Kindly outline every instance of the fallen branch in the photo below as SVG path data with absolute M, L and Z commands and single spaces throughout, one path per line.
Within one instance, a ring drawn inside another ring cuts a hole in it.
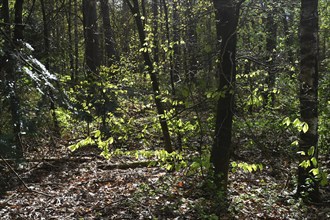
M 5 164 L 14 174 L 19 180 L 28 191 L 34 193 L 43 195 L 49 197 L 53 197 L 55 196 L 51 195 L 38 191 L 31 189 L 30 189 L 24 181 L 14 169 L 2 155 L 0 154 L 1 159 Z
M 71 162 L 69 161 L 76 162 L 85 162 L 93 160 L 95 160 L 95 156 L 96 157 L 98 156 L 90 155 L 92 156 L 76 157 L 70 157 L 54 158 L 47 158 L 37 159 L 33 158 L 29 159 L 24 159 L 24 162 L 29 163 L 52 162 Z M 3 161 L 10 162 L 16 162 L 16 159 L 8 159 L 2 158 Z
M 139 161 L 126 163 L 114 164 L 101 164 L 96 167 L 99 169 L 105 170 L 120 169 L 132 169 L 146 167 L 153 167 L 157 166 L 158 162 L 157 160 L 147 160 L 145 161 Z

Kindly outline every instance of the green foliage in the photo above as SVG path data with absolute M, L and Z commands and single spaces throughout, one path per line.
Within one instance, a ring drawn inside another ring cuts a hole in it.
M 315 151 L 315 147 L 313 146 L 309 148 L 307 152 L 301 151 L 297 152 L 299 154 L 303 156 L 309 156 L 308 157 L 309 159 L 304 160 L 298 165 L 301 167 L 305 169 L 308 169 L 310 174 L 312 178 L 310 182 L 306 183 L 308 184 L 312 184 L 313 182 L 312 180 L 320 182 L 321 185 L 324 186 L 328 184 L 328 181 L 327 176 L 328 176 L 327 172 L 321 171 L 319 165 L 318 160 L 314 157 Z
M 238 163 L 234 161 L 232 163 L 231 161 L 232 172 L 236 172 L 238 168 L 243 170 L 244 172 L 249 173 L 255 172 L 259 170 L 260 171 L 264 170 L 263 169 L 263 165 L 261 164 L 249 164 L 245 162 L 242 162 Z
M 295 128 L 300 132 L 306 133 L 308 131 L 309 127 L 307 123 L 306 122 L 302 122 L 297 118 L 293 121 L 291 121 L 289 117 L 286 117 L 287 118 L 283 119 L 283 122 L 282 123 L 288 127 L 291 125 Z

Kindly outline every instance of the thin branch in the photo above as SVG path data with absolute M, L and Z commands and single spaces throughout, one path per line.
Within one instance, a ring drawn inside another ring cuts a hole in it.
M 30 189 L 24 181 L 14 169 L 0 153 L 0 157 L 1 159 L 5 164 L 15 175 L 27 190 L 30 192 L 43 195 L 49 197 L 53 197 L 55 196 L 51 195 L 38 191 L 31 189 Z

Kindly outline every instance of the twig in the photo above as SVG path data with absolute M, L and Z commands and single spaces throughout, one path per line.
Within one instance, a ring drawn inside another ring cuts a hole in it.
M 51 195 L 38 191 L 31 189 L 30 189 L 24 181 L 14 169 L 6 160 L 2 155 L 0 155 L 1 159 L 5 164 L 15 175 L 27 190 L 30 192 L 43 195 L 49 197 L 53 197 L 53 195 Z

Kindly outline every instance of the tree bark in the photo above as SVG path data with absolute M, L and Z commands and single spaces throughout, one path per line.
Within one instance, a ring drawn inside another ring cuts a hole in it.
M 44 0 L 40 0 L 41 7 L 43 20 L 43 37 L 44 41 L 45 57 L 46 57 L 45 62 L 45 66 L 48 71 L 50 68 L 50 36 L 48 27 L 48 23 L 45 5 L 44 2 Z M 50 108 L 52 115 L 55 133 L 58 136 L 60 136 L 60 129 L 59 124 L 57 118 L 53 92 L 50 90 L 48 90 L 50 101 Z
M 211 155 L 211 161 L 214 167 L 215 180 L 219 190 L 226 196 L 227 192 L 228 174 L 231 149 L 232 124 L 234 101 L 234 93 L 236 77 L 236 43 L 237 39 L 236 35 L 236 31 L 238 19 L 238 11 L 233 0 L 214 0 L 213 2 L 216 10 L 216 21 L 217 39 L 219 50 L 217 57 L 218 61 L 217 69 L 216 69 L 219 81 L 218 91 L 225 94 L 218 99 L 216 115 L 215 135 Z
M 0 60 L 0 68 L 1 76 L 5 81 L 5 92 L 9 99 L 9 109 L 11 116 L 12 127 L 13 135 L 13 143 L 15 146 L 15 150 L 16 158 L 23 158 L 23 151 L 22 144 L 20 139 L 21 127 L 20 102 L 19 98 L 17 94 L 17 79 L 18 79 L 16 71 L 17 59 L 15 53 L 20 51 L 18 50 L 21 46 L 21 40 L 23 40 L 23 32 L 24 28 L 23 21 L 23 0 L 16 0 L 14 7 L 15 14 L 14 15 L 14 24 L 13 37 L 11 38 L 12 33 L 11 26 L 9 4 L 8 0 L 3 0 L 2 2 L 1 13 L 4 20 L 4 32 L 6 36 L 4 36 L 4 54 Z
M 98 34 L 97 15 L 96 1 L 94 0 L 83 0 L 83 22 L 84 26 L 85 48 L 85 55 L 86 65 L 88 69 L 88 75 L 90 78 L 93 74 L 97 74 L 98 69 L 100 64 L 99 49 L 99 38 Z
M 159 61 L 159 48 L 158 43 L 159 45 L 158 36 L 158 17 L 159 19 L 158 4 L 161 3 L 157 0 L 154 0 L 152 3 L 153 21 L 153 33 L 154 37 L 153 44 L 154 44 L 153 53 L 154 60 L 157 64 Z
M 151 79 L 153 92 L 154 94 L 154 98 L 158 114 L 165 144 L 165 150 L 169 152 L 173 152 L 170 135 L 167 122 L 165 118 L 165 111 L 163 105 L 161 101 L 161 93 L 157 76 L 154 70 L 153 63 L 147 50 L 143 51 L 144 64 L 149 74 Z M 129 1 L 131 0 L 126 0 L 127 3 L 135 19 L 141 46 L 144 47 L 145 43 L 146 36 L 145 34 L 140 12 L 138 0 L 133 0 L 133 4 Z
M 73 45 L 72 28 L 72 0 L 69 0 L 68 3 L 67 15 L 68 35 L 68 42 L 69 40 L 68 48 L 70 67 L 70 74 L 72 84 L 75 80 L 76 76 L 75 77 L 74 62 L 74 58 Z
M 114 60 L 118 60 L 119 59 L 115 46 L 115 42 L 112 27 L 109 16 L 110 12 L 109 7 L 108 0 L 101 0 L 101 9 L 103 24 L 104 33 L 105 41 L 105 47 L 106 61 L 106 65 L 110 66 L 112 65 Z
M 301 0 L 300 35 L 300 74 L 299 78 L 300 86 L 300 107 L 301 121 L 308 123 L 309 128 L 306 133 L 302 132 L 300 134 L 299 150 L 305 152 L 305 155 L 301 155 L 299 159 L 300 162 L 308 160 L 312 158 L 318 159 L 318 71 L 319 61 L 318 28 L 318 0 Z M 310 172 L 311 169 L 319 167 L 317 163 L 315 167 L 311 161 L 311 166 L 305 168 L 299 165 L 298 172 L 298 183 L 297 194 L 301 196 L 305 196 L 314 201 L 319 201 L 319 183 Z M 308 152 L 311 147 L 315 148 L 313 155 L 308 155 Z M 305 183 L 309 179 L 313 181 L 309 183 Z
M 269 105 L 273 107 L 275 103 L 275 95 L 273 91 L 273 90 L 275 86 L 275 81 L 276 75 L 275 77 L 276 70 L 275 65 L 276 51 L 275 53 L 277 40 L 276 41 L 277 35 L 277 25 L 274 20 L 274 10 L 272 9 L 268 9 L 266 21 L 266 46 L 268 70 L 268 74 L 266 78 L 266 84 L 268 88 L 265 92 L 264 99 L 264 106 Z
M 195 2 L 196 1 L 184 1 L 184 5 L 186 9 L 185 14 L 185 15 L 188 19 L 186 25 L 187 26 L 186 33 L 186 45 L 185 49 L 186 55 L 186 66 L 185 70 L 186 80 L 188 83 L 192 83 L 192 82 L 196 83 L 196 76 L 198 68 L 197 63 L 197 29 L 196 31 L 197 25 L 196 20 L 191 16 Z
M 74 72 L 74 77 L 75 75 L 73 82 L 74 84 L 76 81 L 78 76 L 79 58 L 79 43 L 78 26 L 78 5 L 77 0 L 74 0 L 74 55 L 75 59 Z

